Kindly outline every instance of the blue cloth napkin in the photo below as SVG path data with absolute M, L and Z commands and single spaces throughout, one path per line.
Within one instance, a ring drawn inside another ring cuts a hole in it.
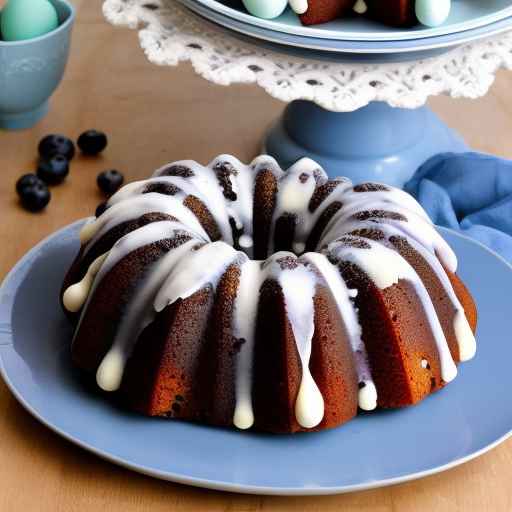
M 436 224 L 459 230 L 464 234 L 477 240 L 494 250 L 512 263 L 512 161 L 477 153 L 464 153 L 460 154 L 444 153 L 433 157 L 420 167 L 413 177 L 405 186 L 405 190 L 413 195 L 421 204 Z

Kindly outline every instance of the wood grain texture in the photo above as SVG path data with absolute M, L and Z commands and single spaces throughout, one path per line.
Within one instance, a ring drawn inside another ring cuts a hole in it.
M 155 67 L 146 61 L 138 46 L 136 35 L 131 31 L 112 28 L 102 20 L 100 0 L 77 0 L 78 16 L 71 59 L 64 82 L 54 98 L 50 115 L 34 129 L 19 133 L 0 133 L 0 201 L 1 221 L 0 279 L 4 276 L 19 258 L 38 241 L 56 229 L 91 213 L 102 198 L 96 187 L 95 178 L 100 169 L 117 168 L 124 172 L 128 180 L 140 179 L 165 162 L 185 158 L 206 162 L 220 153 L 233 153 L 246 162 L 257 154 L 262 134 L 272 120 L 278 116 L 283 106 L 256 87 L 238 86 L 227 88 L 212 85 L 195 75 L 187 64 L 175 69 Z M 78 511 L 103 509 L 127 512 L 139 510 L 164 511 L 326 511 L 383 512 L 487 510 L 497 512 L 512 510 L 511 470 L 512 466 L 512 441 L 507 442 L 479 459 L 440 475 L 391 488 L 334 497 L 288 498 L 241 496 L 195 489 L 154 480 L 111 465 L 68 443 L 42 426 L 21 408 L 0 382 L 0 511 Z M 77 158 L 73 163 L 71 175 L 65 184 L 52 190 L 53 200 L 44 213 L 35 215 L 20 209 L 13 191 L 17 176 L 34 168 L 37 143 L 46 133 L 59 132 L 75 137 L 82 131 L 92 127 L 103 129 L 111 136 L 111 143 L 104 156 L 98 159 Z M 512 157 L 512 104 L 510 100 L 512 73 L 500 72 L 491 93 L 484 99 L 473 101 L 439 98 L 432 100 L 432 105 L 445 121 L 461 132 L 475 149 Z

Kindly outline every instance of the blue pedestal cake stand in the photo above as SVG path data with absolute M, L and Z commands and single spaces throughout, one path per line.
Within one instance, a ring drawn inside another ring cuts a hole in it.
M 467 147 L 462 138 L 445 124 L 426 106 L 415 109 L 394 108 L 383 102 L 374 102 L 353 112 L 330 112 L 309 101 L 295 100 L 286 107 L 283 115 L 267 133 L 263 150 L 273 156 L 286 167 L 305 155 L 315 160 L 334 177 L 341 175 L 350 177 L 354 182 L 375 181 L 401 187 L 424 161 L 435 154 L 446 151 L 457 152 L 467 151 Z
M 284 168 L 305 156 L 315 159 L 332 176 L 346 175 L 355 182 L 376 181 L 402 187 L 425 160 L 440 152 L 460 152 L 468 149 L 462 138 L 443 123 L 425 104 L 429 95 L 446 93 L 458 96 L 478 97 L 486 93 L 499 66 L 512 66 L 506 50 L 512 47 L 512 16 L 473 29 L 408 40 L 347 40 L 309 37 L 263 27 L 244 21 L 244 15 L 226 14 L 212 2 L 189 0 L 166 2 L 162 0 L 151 9 L 146 9 L 142 0 L 119 4 L 119 0 L 106 0 L 104 12 L 112 23 L 134 26 L 134 18 L 141 24 L 140 41 L 149 59 L 158 64 L 174 65 L 188 59 L 200 75 L 213 82 L 224 85 L 235 83 L 256 83 L 273 96 L 289 103 L 283 114 L 264 137 L 264 151 L 274 156 Z

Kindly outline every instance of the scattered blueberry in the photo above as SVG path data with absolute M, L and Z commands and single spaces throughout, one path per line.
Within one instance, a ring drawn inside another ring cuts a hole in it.
M 35 212 L 39 211 L 45 208 L 49 202 L 51 198 L 51 194 L 47 186 L 42 182 L 40 182 L 28 187 L 23 188 L 20 195 L 21 201 L 23 205 L 26 209 L 30 211 Z
M 108 170 L 99 174 L 97 178 L 97 182 L 98 186 L 105 194 L 110 195 L 114 194 L 122 185 L 124 181 L 124 177 L 119 171 L 115 170 Z
M 49 159 L 41 159 L 38 166 L 37 172 L 37 176 L 47 184 L 52 185 L 56 185 L 62 182 L 69 173 L 69 161 L 62 155 L 58 154 Z
M 34 174 L 26 174 L 20 177 L 16 183 L 16 190 L 19 196 L 22 194 L 24 189 L 34 186 L 41 183 L 41 179 Z
M 97 217 L 101 216 L 106 210 L 107 208 L 107 202 L 103 202 L 98 205 L 95 212 L 95 216 Z
M 73 142 L 68 138 L 62 135 L 57 134 L 53 134 L 44 137 L 39 144 L 39 153 L 42 158 L 49 159 L 56 155 L 63 155 L 68 161 L 72 160 L 75 154 L 75 147 Z
M 87 155 L 96 155 L 102 152 L 106 147 L 108 142 L 107 137 L 105 133 L 95 130 L 88 130 L 80 135 L 78 139 L 77 143 L 82 152 Z

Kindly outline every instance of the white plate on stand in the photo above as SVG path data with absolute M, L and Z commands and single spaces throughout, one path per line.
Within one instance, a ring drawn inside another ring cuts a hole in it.
M 381 55 L 394 56 L 408 53 L 411 60 L 429 57 L 460 45 L 507 31 L 512 29 L 512 16 L 497 22 L 475 29 L 442 36 L 411 40 L 397 41 L 343 41 L 292 35 L 274 30 L 269 30 L 236 20 L 199 4 L 197 0 L 179 0 L 185 7 L 202 18 L 224 28 L 228 29 L 232 34 L 241 34 L 259 42 L 264 41 L 268 43 L 276 44 L 283 48 L 303 49 L 322 53 L 326 55 L 345 55 Z
M 307 37 L 340 40 L 371 41 L 397 41 L 426 38 L 452 34 L 482 27 L 504 19 L 512 15 L 512 5 L 510 0 L 453 0 L 451 13 L 449 18 L 442 26 L 431 28 L 420 25 L 414 28 L 402 29 L 388 27 L 373 21 L 357 16 L 339 19 L 325 24 L 307 27 L 303 26 L 297 16 L 291 9 L 287 9 L 280 17 L 272 20 L 266 20 L 250 15 L 244 8 L 241 1 L 192 0 L 196 3 L 238 21 L 269 30 L 282 32 L 287 34 Z

